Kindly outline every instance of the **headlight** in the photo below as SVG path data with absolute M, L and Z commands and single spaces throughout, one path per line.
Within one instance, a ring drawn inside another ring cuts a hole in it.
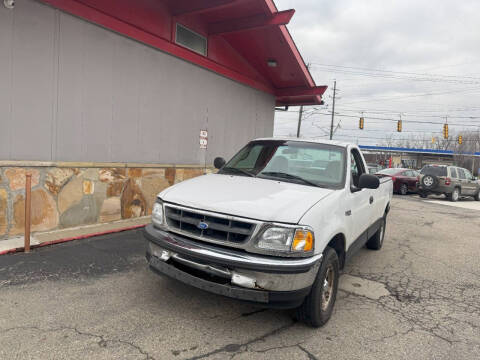
M 157 202 L 153 205 L 152 214 L 152 221 L 155 227 L 163 227 L 164 225 L 164 217 L 163 204 L 157 200 Z
M 312 251 L 314 247 L 314 237 L 313 232 L 307 228 L 281 227 L 269 227 L 262 232 L 255 246 L 260 249 L 275 251 L 297 253 L 303 253 Z

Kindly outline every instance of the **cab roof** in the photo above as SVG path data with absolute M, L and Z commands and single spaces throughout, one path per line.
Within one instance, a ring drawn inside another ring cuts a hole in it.
M 347 142 L 334 140 L 318 139 L 299 138 L 293 137 L 268 137 L 266 138 L 259 138 L 252 140 L 255 141 L 294 141 L 298 142 L 315 143 L 331 145 L 333 145 L 348 148 L 346 147 L 353 146 L 357 147 L 356 146 L 355 144 Z

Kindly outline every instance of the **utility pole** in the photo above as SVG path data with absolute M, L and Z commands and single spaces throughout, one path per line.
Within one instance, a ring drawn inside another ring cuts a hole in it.
M 301 123 L 302 119 L 303 111 L 303 105 L 300 106 L 298 121 L 297 134 L 297 138 L 301 137 L 300 136 Z
M 336 87 L 336 79 L 334 82 L 333 96 L 332 113 L 331 121 L 330 136 L 330 140 L 332 140 L 333 135 L 334 119 L 335 105 Z

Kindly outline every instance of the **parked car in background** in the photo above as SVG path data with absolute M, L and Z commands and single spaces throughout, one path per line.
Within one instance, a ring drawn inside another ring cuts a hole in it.
M 410 192 L 417 192 L 417 186 L 418 176 L 421 174 L 415 170 L 411 169 L 399 168 L 387 168 L 377 172 L 376 175 L 380 177 L 391 177 L 393 181 L 393 191 L 398 193 L 402 195 L 406 195 Z
M 367 163 L 368 171 L 371 174 L 375 174 L 384 168 L 380 165 L 375 163 Z
M 425 199 L 430 194 L 443 194 L 450 200 L 455 202 L 462 196 L 471 196 L 475 198 L 475 200 L 480 201 L 480 182 L 467 169 L 453 166 L 439 165 L 427 165 L 422 168 L 418 186 L 420 196 Z
M 326 324 L 332 314 L 341 270 L 352 255 L 365 245 L 370 249 L 379 250 L 382 246 L 392 193 L 392 182 L 387 178 L 382 179 L 367 173 L 367 167 L 360 149 L 354 144 L 337 142 L 271 138 L 255 140 L 249 143 L 227 162 L 222 158 L 216 158 L 214 164 L 219 173 L 200 176 L 180 183 L 166 189 L 159 194 L 152 212 L 152 223 L 144 229 L 147 240 L 147 259 L 152 270 L 191 285 L 214 293 L 278 308 L 296 308 L 296 318 L 316 327 Z

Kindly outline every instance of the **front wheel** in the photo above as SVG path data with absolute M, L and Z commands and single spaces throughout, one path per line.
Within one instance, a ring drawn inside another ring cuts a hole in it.
M 386 216 L 384 216 L 381 223 L 380 227 L 374 235 L 367 241 L 366 245 L 368 249 L 375 250 L 380 250 L 383 244 L 384 236 L 385 236 L 386 220 Z
M 327 247 L 323 254 L 324 256 L 315 281 L 309 294 L 305 299 L 302 305 L 296 309 L 296 318 L 301 321 L 313 327 L 320 327 L 326 324 L 330 318 L 335 304 L 338 287 L 339 277 L 339 259 L 334 249 Z

